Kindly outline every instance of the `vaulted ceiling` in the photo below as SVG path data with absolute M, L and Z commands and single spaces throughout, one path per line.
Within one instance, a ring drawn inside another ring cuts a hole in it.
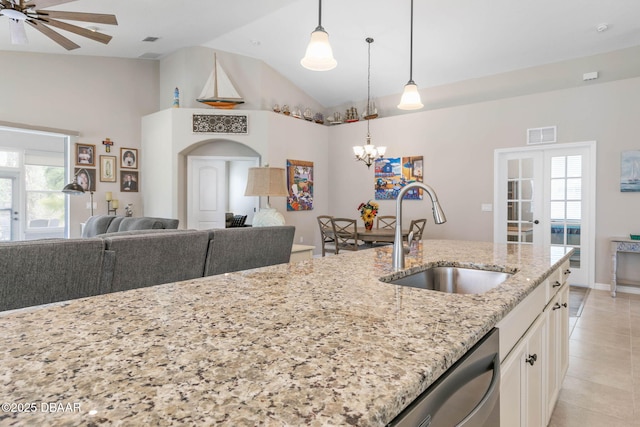
M 310 34 L 318 24 L 318 2 L 313 0 L 77 0 L 49 8 L 55 10 L 116 14 L 118 26 L 72 22 L 86 27 L 95 26 L 114 39 L 107 45 L 60 31 L 82 47 L 69 52 L 38 32 L 27 26 L 28 45 L 11 45 L 7 17 L 0 17 L 0 50 L 132 58 L 159 58 L 186 46 L 204 46 L 261 59 L 327 107 L 338 105 L 366 98 L 367 60 L 366 36 L 375 38 L 371 50 L 372 96 L 398 95 L 409 78 L 410 0 L 325 0 L 322 4 L 322 25 L 328 33 L 338 67 L 328 72 L 308 71 L 300 65 Z M 640 45 L 640 2 L 636 0 L 414 0 L 414 46 L 413 79 L 422 88 L 582 57 Z M 156 42 L 144 42 L 145 37 L 158 37 Z

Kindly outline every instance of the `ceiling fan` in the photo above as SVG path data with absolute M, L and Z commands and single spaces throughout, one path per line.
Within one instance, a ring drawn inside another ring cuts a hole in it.
M 46 8 L 74 1 L 70 0 L 0 0 L 0 14 L 9 18 L 10 31 L 12 44 L 27 44 L 27 39 L 24 24 L 25 22 L 69 51 L 81 46 L 49 27 L 54 27 L 106 44 L 111 40 L 112 36 L 58 20 L 59 19 L 113 25 L 117 25 L 116 15 L 91 13 L 42 10 Z

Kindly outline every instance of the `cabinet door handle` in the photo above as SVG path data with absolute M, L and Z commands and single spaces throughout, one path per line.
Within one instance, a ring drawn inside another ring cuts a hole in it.
M 553 288 L 558 287 L 559 287 L 563 284 L 558 281 L 555 281 L 555 284 L 552 285 Z
M 537 354 L 532 354 L 534 355 L 528 355 L 530 356 L 526 359 L 526 363 L 528 363 L 532 366 L 534 365 L 537 360 Z
M 564 271 L 564 274 L 567 275 L 571 274 L 571 270 L 569 269 L 568 269 Z
M 560 303 L 556 302 L 552 309 L 552 310 L 556 311 L 555 310 L 562 308 L 562 305 Z

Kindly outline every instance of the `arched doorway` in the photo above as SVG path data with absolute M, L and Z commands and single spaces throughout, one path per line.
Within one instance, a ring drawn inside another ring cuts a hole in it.
M 244 192 L 249 168 L 259 166 L 260 162 L 259 154 L 245 145 L 230 140 L 220 139 L 199 142 L 182 153 L 186 158 L 186 171 L 187 185 L 186 210 L 187 228 L 201 229 L 216 228 L 224 228 L 226 214 L 247 215 L 247 224 L 250 224 L 259 202 L 257 198 L 244 196 Z

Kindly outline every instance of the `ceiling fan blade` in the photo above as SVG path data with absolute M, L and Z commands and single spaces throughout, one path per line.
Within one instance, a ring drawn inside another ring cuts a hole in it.
M 68 3 L 75 0 L 32 0 L 24 3 L 24 7 L 28 9 L 29 8 L 43 9 L 49 7 L 56 6 L 61 4 Z
M 27 44 L 28 42 L 26 33 L 24 25 L 22 20 L 9 19 L 9 24 L 11 40 L 11 44 Z
M 57 32 L 48 27 L 42 23 L 37 21 L 27 20 L 26 22 L 31 26 L 57 43 L 63 47 L 68 50 L 72 50 L 81 47 L 75 43 Z
M 117 25 L 117 20 L 115 15 L 109 14 L 86 13 L 80 12 L 50 11 L 40 10 L 35 11 L 43 18 L 49 18 L 71 20 L 104 24 Z
M 47 24 L 51 26 L 55 27 L 74 33 L 105 44 L 108 44 L 113 37 L 96 31 L 93 31 L 74 25 L 52 19 L 44 19 L 43 17 L 42 21 Z

